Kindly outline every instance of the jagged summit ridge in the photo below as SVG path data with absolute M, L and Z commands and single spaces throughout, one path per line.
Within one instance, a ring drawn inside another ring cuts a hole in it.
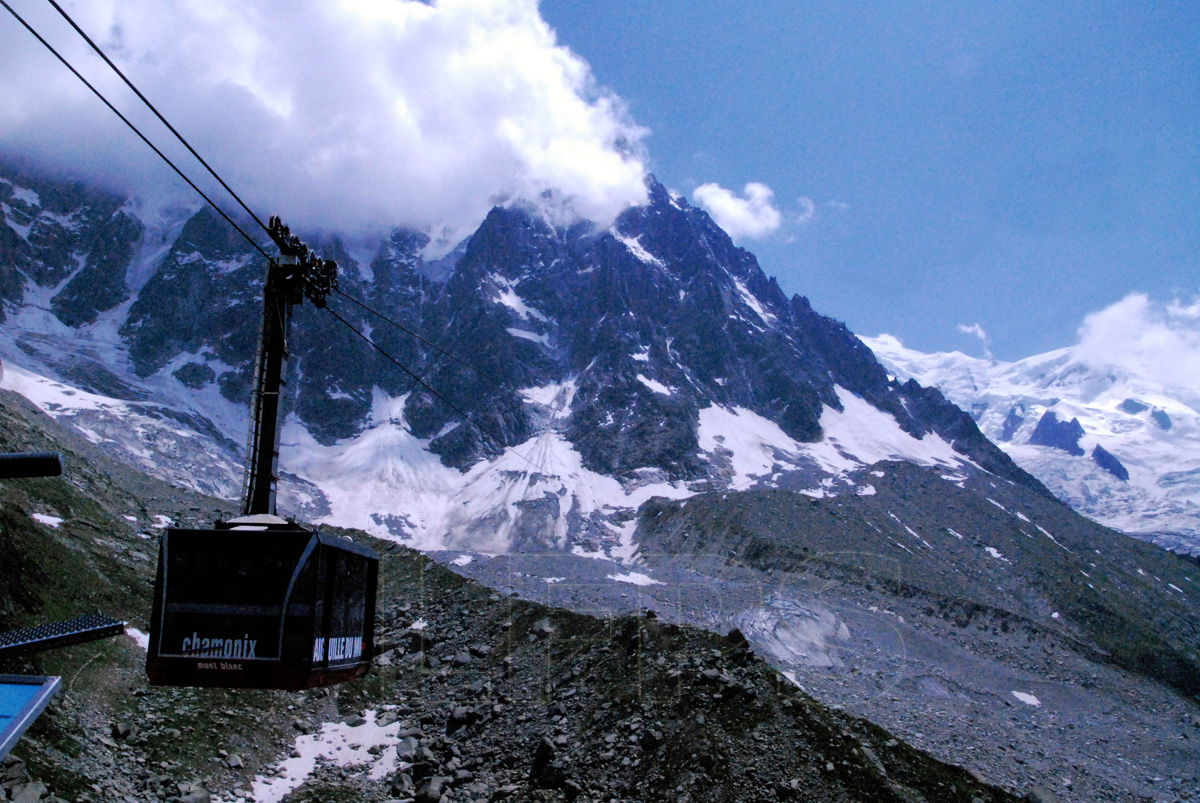
M 356 525 L 430 547 L 449 544 L 491 550 L 563 548 L 628 556 L 632 552 L 633 510 L 652 495 L 676 498 L 707 490 L 778 486 L 824 495 L 845 484 L 846 470 L 890 457 L 943 466 L 949 473 L 984 470 L 1015 482 L 1039 487 L 936 390 L 890 379 L 875 357 L 844 325 L 819 315 L 803 297 L 790 297 L 703 212 L 651 179 L 648 204 L 629 209 L 604 231 L 584 222 L 564 227 L 528 208 L 495 207 L 469 239 L 435 264 L 424 257 L 428 237 L 398 230 L 370 254 L 329 237 L 320 248 L 343 264 L 342 289 L 456 355 L 448 359 L 353 305 L 338 312 L 472 419 L 471 423 L 321 311 L 300 307 L 294 324 L 288 421 L 281 460 L 294 513 Z M 0 223 L 13 260 L 7 278 L 5 355 L 32 372 L 24 390 L 48 398 L 58 392 L 35 377 L 56 379 L 122 403 L 62 407 L 61 415 L 93 421 L 137 417 L 137 443 L 108 424 L 101 435 L 134 462 L 155 471 L 182 429 L 211 441 L 211 463 L 236 467 L 243 429 L 239 407 L 248 396 L 263 270 L 252 249 L 204 209 L 171 227 L 138 218 L 121 198 L 59 190 L 55 184 L 12 174 L 0 184 Z M 123 265 L 117 302 L 98 312 L 85 310 L 66 289 L 78 281 L 113 285 L 114 265 Z M 132 241 L 109 235 L 118 221 L 136 235 Z M 49 265 L 77 265 L 69 276 Z

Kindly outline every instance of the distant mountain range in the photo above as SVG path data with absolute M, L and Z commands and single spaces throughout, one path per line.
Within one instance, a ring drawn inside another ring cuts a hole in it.
M 957 352 L 926 354 L 909 349 L 893 337 L 862 338 L 894 376 L 940 389 L 950 400 L 971 413 L 982 432 L 1074 509 L 1107 525 L 1178 551 L 1200 555 L 1200 393 L 1195 390 L 1196 377 L 1183 377 L 1173 388 L 1135 372 L 1092 368 L 1068 347 L 1014 362 L 978 359 Z

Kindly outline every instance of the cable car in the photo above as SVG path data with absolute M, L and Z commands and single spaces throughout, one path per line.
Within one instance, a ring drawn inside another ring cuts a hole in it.
M 378 557 L 373 551 L 344 538 L 309 530 L 274 514 L 278 455 L 279 399 L 291 308 L 306 297 L 319 307 L 336 283 L 336 263 L 317 258 L 273 216 L 269 228 L 282 256 L 270 262 L 264 294 L 264 313 L 252 405 L 251 439 L 242 515 L 206 529 L 168 528 L 161 537 L 146 667 L 150 682 L 155 685 L 299 690 L 346 681 L 367 673 L 373 656 Z
M 308 530 L 275 516 L 248 516 L 221 523 L 213 530 L 170 528 L 162 535 L 147 666 L 151 684 L 251 688 L 303 689 L 352 679 L 368 671 L 373 643 L 378 558 L 373 552 L 346 539 Z

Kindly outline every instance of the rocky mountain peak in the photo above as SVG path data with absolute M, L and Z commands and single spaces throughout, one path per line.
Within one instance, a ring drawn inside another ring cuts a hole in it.
M 842 324 L 820 315 L 802 296 L 791 298 L 703 211 L 649 177 L 647 204 L 627 209 L 605 230 L 586 223 L 559 225 L 537 208 L 516 204 L 492 208 L 475 233 L 435 264 L 426 258 L 428 236 L 398 229 L 372 250 L 327 238 L 320 250 L 342 262 L 342 290 L 365 307 L 336 295 L 334 311 L 379 346 L 382 354 L 323 311 L 301 306 L 294 317 L 288 389 L 291 418 L 281 463 L 295 465 L 296 501 L 304 509 L 359 516 L 369 528 L 405 538 L 475 532 L 507 550 L 519 532 L 522 544 L 565 547 L 582 537 L 590 549 L 630 548 L 630 512 L 646 494 L 685 495 L 717 487 L 820 488 L 851 467 L 890 457 L 986 471 L 1035 488 L 1041 487 L 980 434 L 972 421 L 934 390 L 891 380 L 870 351 Z M 170 234 L 137 219 L 122 240 L 119 228 L 89 242 L 110 243 L 93 261 L 118 274 L 150 271 L 145 281 L 108 281 L 133 297 L 104 323 L 121 339 L 119 349 L 95 352 L 105 373 L 198 419 L 221 422 L 230 441 L 241 439 L 230 413 L 246 403 L 253 366 L 264 267 L 255 252 L 211 212 L 202 209 Z M 19 268 L 19 285 L 49 293 L 58 317 L 27 324 L 69 339 L 90 331 L 85 304 L 55 289 L 35 251 L 28 251 L 35 267 Z M 73 219 L 112 219 L 121 199 L 100 202 L 78 195 Z M 0 213 L 33 215 L 15 199 L 34 197 L 15 178 Z M 39 367 L 52 375 L 78 379 L 80 368 L 41 353 Z M 345 459 L 368 473 L 357 484 L 330 468 Z M 29 250 L 29 231 L 9 225 L 3 230 Z M 390 322 L 440 346 L 433 350 Z M 362 483 L 379 490 L 363 500 Z M 506 488 L 506 498 L 482 489 Z M 166 237 L 156 252 L 146 246 Z

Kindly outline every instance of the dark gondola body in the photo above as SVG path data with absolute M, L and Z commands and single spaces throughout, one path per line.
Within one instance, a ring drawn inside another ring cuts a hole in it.
M 363 675 L 370 667 L 373 650 L 378 559 L 374 552 L 347 539 L 309 530 L 281 520 L 263 524 L 261 520 L 276 517 L 247 517 L 260 520 L 252 525 L 235 520 L 213 530 L 169 528 L 162 536 L 155 589 L 151 638 L 146 667 L 152 685 L 303 689 L 345 681 Z

